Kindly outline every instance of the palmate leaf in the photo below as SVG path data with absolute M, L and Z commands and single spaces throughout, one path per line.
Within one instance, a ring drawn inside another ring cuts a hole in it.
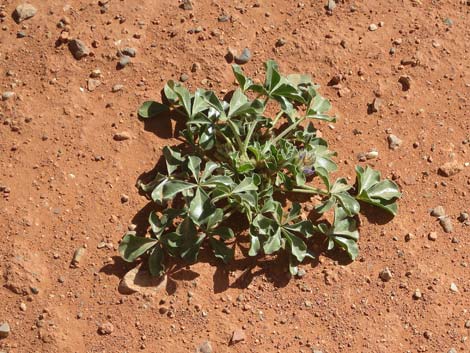
M 396 201 L 401 195 L 398 187 L 392 180 L 386 180 L 380 181 L 380 173 L 367 166 L 365 170 L 360 166 L 356 166 L 356 171 L 358 188 L 358 192 L 356 198 L 361 201 L 368 203 L 383 209 L 394 216 L 397 214 L 398 208 Z

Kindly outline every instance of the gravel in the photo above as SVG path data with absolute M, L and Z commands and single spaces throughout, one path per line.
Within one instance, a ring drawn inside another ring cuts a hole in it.
M 79 247 L 74 253 L 71 263 L 71 267 L 75 268 L 78 267 L 79 267 L 83 260 L 83 258 L 86 252 L 86 249 L 83 247 Z
M 85 43 L 80 40 L 76 39 L 72 39 L 74 40 L 69 41 L 68 47 L 75 59 L 79 60 L 84 57 L 89 55 L 90 54 L 90 50 Z
M 9 336 L 10 332 L 10 327 L 8 323 L 4 323 L 0 324 L 0 339 L 7 338 Z
M 402 144 L 402 140 L 395 135 L 391 134 L 387 136 L 387 138 L 389 146 L 390 149 L 394 150 L 398 149 L 401 144 Z
M 234 56 L 234 59 L 236 63 L 241 65 L 245 64 L 249 62 L 252 56 L 250 51 L 249 48 L 244 48 L 241 54 L 237 56 Z
M 392 278 L 392 274 L 389 268 L 387 267 L 381 271 L 379 275 L 380 279 L 385 282 L 387 282 L 391 280 Z
M 131 57 L 126 55 L 124 55 L 120 57 L 118 64 L 118 68 L 121 69 L 122 69 L 128 65 L 131 61 Z

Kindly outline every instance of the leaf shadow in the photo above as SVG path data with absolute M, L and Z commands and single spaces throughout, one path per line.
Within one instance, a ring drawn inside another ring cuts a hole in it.
M 361 202 L 361 214 L 366 217 L 367 221 L 370 223 L 377 225 L 383 225 L 391 221 L 394 217 L 394 216 L 387 212 L 383 210 L 373 206 L 366 203 Z

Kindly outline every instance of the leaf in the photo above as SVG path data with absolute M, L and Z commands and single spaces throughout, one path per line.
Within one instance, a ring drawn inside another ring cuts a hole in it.
M 281 230 L 278 226 L 277 228 L 274 232 L 274 233 L 270 234 L 266 240 L 263 245 L 263 250 L 265 254 L 269 255 L 274 253 L 278 251 L 281 247 Z
M 202 162 L 200 158 L 196 156 L 189 156 L 188 159 L 187 165 L 188 169 L 191 171 L 193 178 L 197 181 L 195 182 L 199 182 L 200 172 L 200 168 L 201 162 Z
M 356 197 L 359 200 L 376 206 L 386 211 L 394 216 L 397 214 L 398 208 L 396 201 L 401 195 L 398 187 L 392 180 L 386 180 L 380 181 L 380 173 L 368 167 L 364 170 L 361 166 L 356 166 L 356 170 L 358 189 L 358 193 Z
M 200 225 L 206 223 L 208 218 L 215 212 L 215 208 L 206 192 L 201 188 L 197 188 L 194 198 L 191 200 L 189 208 L 189 215 L 196 225 Z
M 251 79 L 246 77 L 243 72 L 243 71 L 239 65 L 235 64 L 232 65 L 232 70 L 235 77 L 242 91 L 244 92 L 249 89 L 252 84 L 253 83 Z
M 158 246 L 156 246 L 151 250 L 150 255 L 148 260 L 148 264 L 149 270 L 152 276 L 161 276 L 164 274 L 165 270 L 165 266 L 163 263 L 164 258 L 164 254 L 162 248 Z
M 234 253 L 234 249 L 228 247 L 223 241 L 216 239 L 212 237 L 209 239 L 209 243 L 213 250 L 216 257 L 220 259 L 225 263 L 227 264 L 233 259 Z
M 296 258 L 299 262 L 303 261 L 307 253 L 307 247 L 304 241 L 290 232 L 284 231 L 283 233 L 286 239 L 290 249 L 290 251 Z
M 301 234 L 305 237 L 308 238 L 312 236 L 314 232 L 313 224 L 309 221 L 308 220 L 305 220 L 298 222 L 291 225 L 284 225 L 282 228 L 293 232 L 297 232 Z
M 196 187 L 196 184 L 191 183 L 184 181 L 175 179 L 173 180 L 167 180 L 164 184 L 162 188 L 162 193 L 164 201 L 165 200 L 173 199 L 177 194 L 186 190 L 192 189 L 192 188 Z M 153 194 L 152 192 L 152 196 L 153 198 Z
M 230 117 L 238 116 L 251 110 L 251 105 L 248 101 L 248 99 L 244 93 L 239 89 L 236 89 L 232 96 L 231 100 L 230 101 L 230 105 L 228 115 Z
M 190 114 L 191 120 L 201 112 L 207 109 L 209 106 L 205 98 L 205 90 L 201 89 L 197 89 L 194 95 L 193 101 L 191 109 L 191 116 Z
M 167 169 L 168 175 L 171 175 L 179 166 L 183 165 L 185 159 L 184 159 L 179 151 L 176 151 L 171 148 L 172 147 L 166 146 L 163 149 L 163 154 L 165 158 Z
M 149 118 L 153 118 L 161 114 L 169 111 L 168 106 L 154 101 L 145 101 L 140 107 L 138 111 L 138 115 L 142 118 L 145 119 Z
M 276 62 L 272 60 L 268 60 L 265 64 L 266 72 L 265 84 L 264 85 L 267 91 L 270 92 L 278 85 L 281 79 L 281 77 L 278 71 L 278 66 Z
M 242 180 L 239 184 L 235 186 L 231 193 L 234 194 L 240 193 L 248 191 L 256 191 L 258 188 L 254 183 L 253 179 L 250 177 L 246 177 L 246 178 Z
M 248 254 L 250 256 L 257 256 L 261 248 L 259 237 L 252 234 L 250 234 L 250 248 Z
M 143 237 L 139 237 L 131 233 L 127 233 L 123 237 L 119 246 L 119 252 L 121 256 L 125 261 L 130 262 L 134 262 L 138 258 L 144 254 L 159 242 L 155 239 L 147 238 Z

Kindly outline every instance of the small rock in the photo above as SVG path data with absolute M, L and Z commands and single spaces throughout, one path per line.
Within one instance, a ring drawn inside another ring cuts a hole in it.
M 124 55 L 126 55 L 130 57 L 135 57 L 137 52 L 135 48 L 129 47 L 124 48 L 121 52 Z
M 96 69 L 94 70 L 90 73 L 90 78 L 100 78 L 102 74 L 101 71 L 102 70 Z
M 286 44 L 286 40 L 282 38 L 280 38 L 276 41 L 275 46 L 277 47 L 281 47 L 285 45 Z
M 17 33 L 17 38 L 24 38 L 28 35 L 24 32 L 22 31 L 20 31 L 18 32 Z
M 196 62 L 197 63 L 193 63 L 191 67 L 191 72 L 195 73 L 196 72 L 201 69 L 201 65 L 200 64 Z
M 5 101 L 15 96 L 15 93 L 11 91 L 7 91 L 2 93 L 2 100 Z
M 22 302 L 19 307 L 21 311 L 25 312 L 27 309 L 27 308 L 26 304 Z
M 458 292 L 458 288 L 456 284 L 452 282 L 450 286 L 450 290 L 454 293 L 457 293 Z
M 432 337 L 432 333 L 429 331 L 424 331 L 423 336 L 427 339 L 431 339 Z
M 299 278 L 303 278 L 306 274 L 306 273 L 305 269 L 301 268 L 299 268 L 296 275 Z
M 240 329 L 237 329 L 233 331 L 232 336 L 230 342 L 231 344 L 235 344 L 245 340 L 246 338 L 245 332 L 244 331 Z
M 327 5 L 327 7 L 326 5 L 328 11 L 333 11 L 335 9 L 336 5 L 336 4 L 335 0 L 328 0 Z
M 93 91 L 98 87 L 100 86 L 102 82 L 99 80 L 90 78 L 90 79 L 87 80 L 87 87 L 88 91 L 92 92 Z
M 338 85 L 341 81 L 342 77 L 342 75 L 338 74 L 336 75 L 335 75 L 331 78 L 327 84 L 329 86 L 334 86 Z
M 431 241 L 436 241 L 438 236 L 437 237 L 437 233 L 435 232 L 430 232 L 428 235 L 428 239 Z
M 417 288 L 413 294 L 413 299 L 417 300 L 422 298 L 422 294 L 420 290 L 418 289 Z
M 196 353 L 211 353 L 213 352 L 211 344 L 209 341 L 205 341 L 198 347 Z
M 470 329 L 470 320 L 468 320 L 466 321 L 464 326 L 466 327 L 464 328 Z
M 464 168 L 462 164 L 456 161 L 451 161 L 453 162 L 448 162 L 439 167 L 438 172 L 441 176 L 448 177 L 454 176 L 455 175 L 462 171 Z
M 376 159 L 379 155 L 378 151 L 374 150 L 372 150 L 370 151 L 365 153 L 365 156 L 366 160 Z
M 169 310 L 169 308 L 165 306 L 161 306 L 159 309 L 159 313 L 162 315 L 165 315 Z
M 128 196 L 124 194 L 122 194 L 121 197 L 121 202 L 124 203 L 128 202 L 129 200 L 129 196 Z
M 398 81 L 402 86 L 402 91 L 408 91 L 411 87 L 411 79 L 409 76 L 403 75 L 402 77 L 401 75 Z
M 182 9 L 189 11 L 192 11 L 193 10 L 193 6 L 191 0 L 183 0 L 182 5 L 181 4 Z
M 371 114 L 375 113 L 379 111 L 382 104 L 382 100 L 379 98 L 374 98 L 371 104 L 368 105 L 368 113 Z
M 8 323 L 2 323 L 4 324 L 0 324 L 0 339 L 3 339 L 8 337 L 10 333 L 10 327 Z
M 468 213 L 464 212 L 461 212 L 458 218 L 458 221 L 462 223 L 463 223 L 468 220 L 469 220 L 470 217 Z
M 390 149 L 394 150 L 398 149 L 401 144 L 402 144 L 402 140 L 397 137 L 396 135 L 390 134 L 387 138 L 389 146 Z
M 370 24 L 368 28 L 370 32 L 371 31 L 376 31 L 378 28 L 379 27 L 375 24 Z
M 228 22 L 230 19 L 231 18 L 227 15 L 220 15 L 218 18 L 218 22 L 224 23 L 222 22 Z
M 131 136 L 128 132 L 123 131 L 125 132 L 116 133 L 113 137 L 115 141 L 123 141 L 128 140 L 132 137 Z
M 20 23 L 25 20 L 29 19 L 36 15 L 37 11 L 37 10 L 34 6 L 30 4 L 25 3 L 17 6 L 12 16 L 16 23 Z
M 74 253 L 73 258 L 71 262 L 71 267 L 75 268 L 79 267 L 80 264 L 83 260 L 83 256 L 85 255 L 86 249 L 83 247 L 79 247 Z
M 440 217 L 439 220 L 440 224 L 445 232 L 448 233 L 452 233 L 453 231 L 453 226 L 450 217 L 446 216 L 442 217 Z
M 456 349 L 454 348 L 450 348 L 452 349 L 449 349 L 448 353 L 458 353 Z
M 381 271 L 379 275 L 380 279 L 385 282 L 387 282 L 391 280 L 392 278 L 392 274 L 389 268 L 387 267 Z
M 432 216 L 437 218 L 442 217 L 446 215 L 444 207 L 440 205 L 437 205 L 431 212 L 431 216 Z
M 111 322 L 106 322 L 99 325 L 98 329 L 98 333 L 101 335 L 109 335 L 114 331 L 114 327 Z
M 251 50 L 250 52 L 249 48 L 244 48 L 241 54 L 237 56 L 234 57 L 235 62 L 238 64 L 242 65 L 247 63 L 251 58 Z
M 124 86 L 121 84 L 117 84 L 112 87 L 112 92 L 115 93 L 123 90 Z
M 232 48 L 233 47 L 228 47 L 227 50 L 227 54 L 226 52 L 225 58 L 227 61 L 228 62 L 232 62 L 234 61 L 236 56 L 237 56 L 237 52 L 236 49 Z
M 117 68 L 122 69 L 127 66 L 130 62 L 131 60 L 130 56 L 124 55 L 119 59 L 118 66 L 119 67 Z
M 119 285 L 119 292 L 123 294 L 131 294 L 137 292 L 142 294 L 151 296 L 164 291 L 166 287 L 167 281 L 167 276 L 157 277 L 153 276 L 148 272 L 144 270 L 140 270 L 140 268 L 136 267 L 125 274 Z
M 189 78 L 190 77 L 186 74 L 184 73 L 180 75 L 180 82 L 186 82 Z
M 85 43 L 80 40 L 76 39 L 72 39 L 74 40 L 69 41 L 68 47 L 75 59 L 79 60 L 83 57 L 87 56 L 90 54 L 90 50 L 85 44 Z

